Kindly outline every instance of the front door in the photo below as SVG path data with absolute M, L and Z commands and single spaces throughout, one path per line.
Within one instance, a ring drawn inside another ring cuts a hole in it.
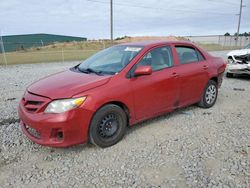
M 155 48 L 150 51 L 135 65 L 136 67 L 146 65 L 151 66 L 153 71 L 151 75 L 140 76 L 131 78 L 130 83 L 132 87 L 134 99 L 134 106 L 136 118 L 137 120 L 141 120 L 146 119 L 162 112 L 171 110 L 176 106 L 178 102 L 179 92 L 179 86 L 178 79 L 177 75 L 175 71 L 171 49 L 169 46 Z

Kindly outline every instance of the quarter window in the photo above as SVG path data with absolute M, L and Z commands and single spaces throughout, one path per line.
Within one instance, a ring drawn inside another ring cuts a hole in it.
M 173 60 L 172 56 L 171 49 L 169 46 L 165 46 L 165 47 L 156 48 L 147 53 L 143 58 L 137 65 L 138 66 L 151 66 L 153 71 L 155 71 L 163 69 L 168 67 L 172 67 L 173 65 Z

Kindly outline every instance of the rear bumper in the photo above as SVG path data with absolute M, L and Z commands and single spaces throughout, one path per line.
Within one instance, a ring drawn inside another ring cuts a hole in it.
M 78 108 L 61 114 L 44 114 L 43 112 L 37 113 L 33 113 L 27 112 L 25 108 L 20 104 L 18 111 L 20 119 L 20 125 L 23 132 L 29 139 L 38 144 L 53 147 L 67 147 L 78 144 L 84 143 L 88 141 L 88 129 L 89 125 L 93 112 L 82 108 Z

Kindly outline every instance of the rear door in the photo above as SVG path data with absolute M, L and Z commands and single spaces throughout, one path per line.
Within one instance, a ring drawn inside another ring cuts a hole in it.
M 180 97 L 179 106 L 185 106 L 199 101 L 202 95 L 204 89 L 207 83 L 209 76 L 208 72 L 207 70 L 209 65 L 205 58 L 202 54 L 200 54 L 202 53 L 192 46 L 175 46 L 176 51 L 178 58 L 179 64 L 176 68 L 179 75 L 180 83 Z
M 134 99 L 134 106 L 136 117 L 136 119 L 140 120 L 148 118 L 160 113 L 166 111 L 170 110 L 174 108 L 178 100 L 179 87 L 178 82 L 178 78 L 176 77 L 174 64 L 171 47 L 169 46 L 164 46 L 162 47 L 154 48 L 144 55 L 144 56 L 133 68 L 134 71 L 138 66 L 143 66 L 147 65 L 152 67 L 153 73 L 150 75 L 148 75 L 130 78 L 130 83 L 132 87 Z

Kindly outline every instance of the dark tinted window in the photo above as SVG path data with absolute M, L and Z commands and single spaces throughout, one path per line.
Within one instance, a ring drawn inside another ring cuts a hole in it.
M 199 58 L 197 54 L 195 49 L 191 47 L 176 46 L 176 50 L 178 54 L 180 64 L 184 64 L 194 62 L 198 62 L 199 60 Z
M 173 60 L 171 50 L 171 48 L 167 46 L 164 47 L 156 48 L 147 53 L 143 58 L 137 65 L 138 66 L 142 66 L 144 65 L 151 66 L 153 71 L 160 70 L 168 67 L 172 67 L 173 65 Z

